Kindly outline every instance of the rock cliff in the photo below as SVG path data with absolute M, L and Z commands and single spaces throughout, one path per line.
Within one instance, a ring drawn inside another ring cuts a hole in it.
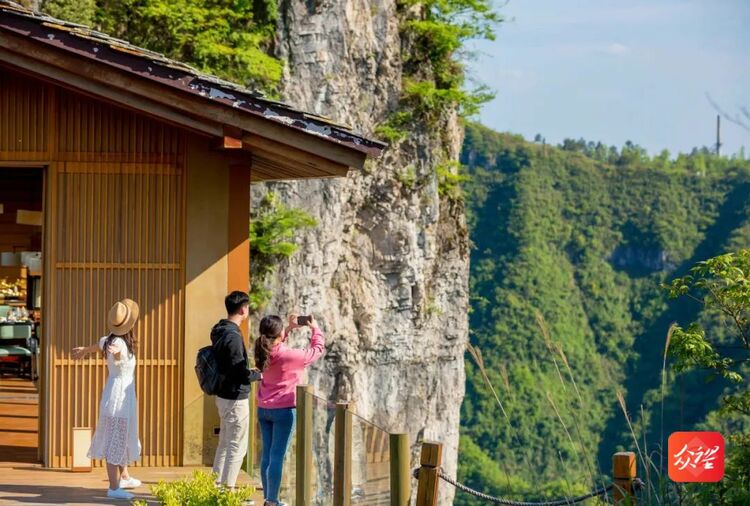
M 298 236 L 299 251 L 266 281 L 273 297 L 263 313 L 284 313 L 293 308 L 318 316 L 329 342 L 326 357 L 312 367 L 308 377 L 317 394 L 331 401 L 350 400 L 358 414 L 391 432 L 409 432 L 415 457 L 422 439 L 435 440 L 445 443 L 444 468 L 453 476 L 456 470 L 460 407 L 464 394 L 464 354 L 468 331 L 468 242 L 463 202 L 440 195 L 435 168 L 441 161 L 458 159 L 463 132 L 455 114 L 442 119 L 437 128 L 412 130 L 406 139 L 388 149 L 381 159 L 369 162 L 364 171 L 353 171 L 348 178 L 256 185 L 251 189 L 254 206 L 268 190 L 277 193 L 287 205 L 303 209 L 316 218 L 319 226 Z M 363 0 L 281 1 L 277 52 L 287 62 L 282 92 L 289 103 L 350 125 L 368 134 L 397 107 L 401 88 L 402 48 L 395 2 L 387 0 Z M 452 503 L 452 490 L 443 486 L 442 504 Z M 292 344 L 303 347 L 305 339 L 301 333 Z

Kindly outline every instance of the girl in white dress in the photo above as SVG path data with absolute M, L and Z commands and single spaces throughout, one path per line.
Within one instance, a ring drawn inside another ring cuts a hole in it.
M 129 475 L 127 464 L 140 459 L 141 447 L 138 435 L 137 410 L 134 376 L 136 361 L 135 355 L 136 345 L 133 329 L 139 314 L 139 306 L 131 299 L 123 299 L 111 308 L 108 318 L 109 335 L 102 337 L 97 343 L 87 347 L 80 347 L 72 349 L 72 358 L 80 359 L 91 353 L 103 352 L 107 360 L 108 376 L 101 398 L 99 419 L 88 454 L 91 459 L 106 459 L 109 482 L 108 497 L 119 499 L 131 499 L 135 496 L 123 489 L 140 487 L 141 482 Z

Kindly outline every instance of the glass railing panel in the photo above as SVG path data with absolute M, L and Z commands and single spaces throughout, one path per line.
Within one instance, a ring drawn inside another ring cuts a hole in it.
M 354 413 L 352 425 L 352 505 L 385 506 L 390 505 L 390 445 L 388 432 L 359 416 Z

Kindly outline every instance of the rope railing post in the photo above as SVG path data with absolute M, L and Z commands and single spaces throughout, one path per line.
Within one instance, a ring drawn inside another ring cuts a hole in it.
M 248 450 L 246 456 L 246 472 L 251 475 L 254 473 L 254 469 L 257 458 L 257 388 L 258 382 L 251 382 L 251 390 L 249 398 L 250 408 L 250 421 L 248 431 Z
M 312 387 L 307 385 L 299 385 L 296 390 L 297 408 L 296 447 L 296 506 L 312 506 L 312 435 L 313 406 L 312 393 Z
M 636 505 L 634 485 L 636 478 L 636 461 L 634 452 L 618 452 L 613 455 L 613 474 L 614 484 L 613 497 L 615 506 Z
M 390 434 L 390 472 L 391 494 L 391 506 L 408 506 L 411 493 L 411 453 L 408 434 Z
M 438 495 L 439 475 L 440 467 L 442 463 L 442 455 L 443 445 L 439 443 L 424 442 L 422 446 L 420 461 L 421 465 L 418 476 L 418 491 L 417 495 L 416 506 L 437 506 Z
M 334 435 L 335 440 L 334 447 L 334 477 L 333 502 L 334 506 L 349 506 L 351 502 L 352 480 L 352 414 L 347 403 L 336 403 Z

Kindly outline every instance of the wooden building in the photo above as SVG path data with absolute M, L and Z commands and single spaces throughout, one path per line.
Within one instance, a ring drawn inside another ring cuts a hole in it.
M 308 114 L 107 35 L 29 11 L 9 1 L 0 2 L 0 186 L 11 189 L 33 173 L 40 177 L 43 218 L 41 230 L 42 280 L 39 458 L 47 467 L 72 467 L 73 427 L 95 427 L 106 370 L 101 356 L 74 362 L 69 355 L 72 347 L 89 344 L 104 335 L 107 310 L 114 301 L 127 296 L 139 302 L 137 391 L 144 466 L 191 465 L 210 461 L 215 441 L 216 414 L 213 399 L 201 394 L 193 369 L 196 351 L 208 343 L 211 325 L 224 314 L 223 298 L 230 289 L 249 289 L 249 184 L 254 181 L 345 176 L 350 168 L 361 169 L 368 155 L 377 157 L 385 146 L 323 118 Z

